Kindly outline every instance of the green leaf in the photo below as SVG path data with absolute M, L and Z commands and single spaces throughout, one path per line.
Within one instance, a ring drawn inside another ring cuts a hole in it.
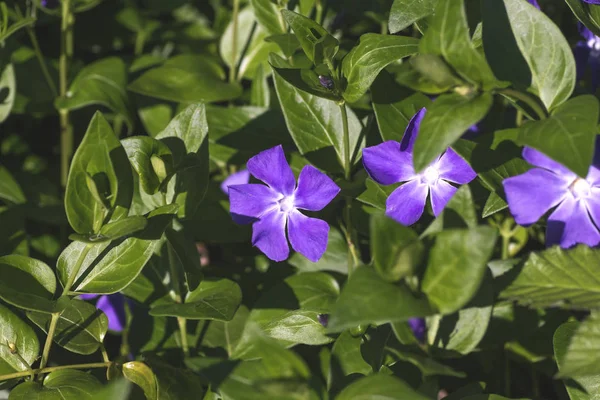
M 414 146 L 414 156 L 413 163 L 416 171 L 420 171 L 424 169 L 468 130 L 473 125 L 483 119 L 492 105 L 493 97 L 490 93 L 483 93 L 472 98 L 454 94 L 443 95 L 436 99 L 428 109 L 422 122 Z
M 55 334 L 53 338 L 54 342 L 68 350 L 78 354 L 91 354 L 97 351 L 104 339 L 108 328 L 108 319 L 105 314 L 98 310 L 91 304 L 81 300 L 73 299 L 64 304 L 65 308 L 61 313 L 56 326 Z M 52 315 L 35 312 L 27 312 L 27 317 L 44 331 L 48 333 L 48 329 Z
M 371 223 L 370 227 L 371 237 L 371 252 L 375 269 L 384 280 L 392 282 L 398 281 L 404 277 L 412 274 L 423 258 L 424 246 L 419 240 L 418 235 L 410 228 L 400 224 L 381 213 L 378 213 L 371 216 Z
M 154 374 L 150 368 L 144 363 L 137 361 L 133 361 L 123 364 L 122 371 L 125 378 L 139 386 L 143 390 L 144 394 L 148 400 L 158 400 L 158 384 Z
M 561 377 L 573 377 L 598 376 L 600 373 L 600 357 L 598 357 L 598 349 L 600 349 L 600 315 L 593 312 L 589 317 L 578 325 L 570 339 L 569 343 L 561 363 L 560 374 Z
M 394 0 L 389 16 L 388 25 L 390 33 L 394 34 L 405 29 L 414 23 L 432 14 L 433 14 L 437 0 Z
M 170 149 L 162 142 L 153 138 L 145 136 L 137 136 L 124 139 L 121 142 L 136 173 L 138 174 L 140 183 L 144 191 L 149 194 L 153 194 L 157 192 L 165 178 L 173 172 L 173 161 Z M 164 176 L 159 176 L 160 171 L 164 171 Z M 159 169 L 161 161 L 163 168 Z
M 162 132 L 158 134 L 155 138 L 164 142 L 170 149 L 173 155 L 176 173 L 174 187 L 176 203 L 180 205 L 178 216 L 184 218 L 193 216 L 204 197 L 208 186 L 209 162 L 208 139 L 208 125 L 206 117 L 206 106 L 201 102 L 200 104 L 190 105 L 177 115 Z
M 339 48 L 339 43 L 337 39 L 330 34 L 320 25 L 314 21 L 300 14 L 284 9 L 281 12 L 285 20 L 291 27 L 307 57 L 317 65 L 332 61 Z
M 385 281 L 371 268 L 362 266 L 358 268 L 350 277 L 343 289 L 340 296 L 331 313 L 327 329 L 332 332 L 339 332 L 345 329 L 350 329 L 360 325 L 373 324 L 381 324 L 389 322 L 405 321 L 412 317 L 426 316 L 434 313 L 426 299 L 416 297 L 406 286 L 393 284 Z
M 408 56 L 414 54 L 418 51 L 418 46 L 419 40 L 415 38 L 390 35 L 384 35 L 368 33 L 361 36 L 359 44 L 352 49 L 344 58 L 342 64 L 342 72 L 347 81 L 347 85 L 343 94 L 344 98 L 349 102 L 354 102 L 359 100 L 367 91 L 381 70 L 391 63 Z
M 421 40 L 419 47 L 420 53 L 442 56 L 464 80 L 474 85 L 489 88 L 497 87 L 497 82 L 483 55 L 478 51 L 472 43 L 463 0 L 439 0 L 433 17 L 425 34 Z
M 178 271 L 183 271 L 186 284 L 186 290 L 191 292 L 197 288 L 202 278 L 202 274 L 199 255 L 195 243 L 187 237 L 183 231 L 177 231 L 169 228 L 165 233 L 168 243 L 169 262 L 174 262 L 179 266 Z
M 56 400 L 93 400 L 96 393 L 103 388 L 101 384 L 93 375 L 82 371 L 71 369 L 66 369 L 52 372 L 45 377 L 42 384 L 35 382 L 24 382 L 13 389 L 10 394 L 10 400 L 29 400 L 33 399 Z
M 26 17 L 20 19 L 14 23 L 9 26 L 5 31 L 0 34 L 0 41 L 6 41 L 11 35 L 15 33 L 21 29 L 30 25 L 32 25 L 36 22 L 36 18 L 30 17 Z
M 132 131 L 135 120 L 134 114 L 126 89 L 128 79 L 127 74 L 127 68 L 123 60 L 117 57 L 110 57 L 92 63 L 85 66 L 77 75 L 71 84 L 66 97 L 57 99 L 55 103 L 58 109 L 73 110 L 85 107 L 91 105 L 101 105 L 106 107 L 125 118 L 130 132 Z
M 289 264 L 295 267 L 302 272 L 327 271 L 332 271 L 347 275 L 348 269 L 348 248 L 347 241 L 341 233 L 336 229 L 330 229 L 328 236 L 328 243 L 326 251 L 320 259 L 315 264 L 297 252 L 293 254 L 288 261 Z
M 261 65 L 259 65 L 256 70 L 256 74 L 251 87 L 251 92 L 250 105 L 258 107 L 268 108 L 270 104 L 270 94 L 271 94 L 266 72 L 266 68 Z
M 427 295 L 432 304 L 443 314 L 448 314 L 458 310 L 468 303 L 478 290 L 483 279 L 487 264 L 492 254 L 497 237 L 497 231 L 489 227 L 479 227 L 471 229 L 456 229 L 443 231 L 437 235 L 435 244 L 430 253 L 427 267 L 422 284 L 422 289 Z
M 396 399 L 425 400 L 429 398 L 417 392 L 413 388 L 403 381 L 390 375 L 380 374 L 375 374 L 358 380 L 346 387 L 335 399 L 340 400 L 372 399 L 376 398 L 387 399 Z
M 310 94 L 291 85 L 280 76 L 276 69 L 274 74 L 275 86 L 288 129 L 301 154 L 306 154 L 320 150 L 321 154 L 326 154 L 330 157 L 336 155 L 340 165 L 344 166 L 344 148 L 342 120 L 342 114 L 339 106 L 333 102 Z M 361 138 L 361 123 L 352 110 L 347 108 L 350 140 L 350 152 L 352 165 L 360 159 L 361 150 L 364 145 L 364 138 Z
M 213 347 L 222 347 L 230 357 L 242 337 L 243 331 L 250 312 L 246 306 L 241 305 L 236 312 L 232 320 L 230 321 L 211 321 L 207 322 L 208 326 L 202 340 L 202 346 Z
M 5 306 L 0 303 L 0 323 L 2 327 L 0 331 L 0 363 L 0 373 L 5 374 L 27 370 L 35 361 L 38 357 L 39 353 L 39 344 L 37 336 L 33 329 Z M 13 344 L 16 351 L 10 351 Z M 20 358 L 22 358 L 28 365 L 24 365 Z
M 7 64 L 2 71 L 0 78 L 0 123 L 4 122 L 8 117 L 12 110 L 16 94 L 16 79 L 13 64 Z
M 54 306 L 53 296 L 56 290 L 56 278 L 51 268 L 41 261 L 20 255 L 15 254 L 1 257 L 0 258 L 0 290 L 0 298 L 8 303 L 20 308 L 49 313 L 53 312 Z
M 65 196 L 65 208 L 70 225 L 78 233 L 84 235 L 98 232 L 104 223 L 110 221 L 115 221 L 127 216 L 133 194 L 133 183 L 130 165 L 125 152 L 110 126 L 101 113 L 97 112 L 92 119 L 85 135 L 73 158 L 69 172 Z
M 530 146 L 542 152 L 565 166 L 582 177 L 586 177 L 593 157 L 595 139 L 598 131 L 597 124 L 600 111 L 600 106 L 597 99 L 591 95 L 583 95 L 571 99 L 555 108 L 550 117 L 540 121 L 533 121 L 525 124 L 519 129 L 518 144 Z
M 571 49 L 560 29 L 549 17 L 526 1 L 518 0 L 503 0 L 505 5 L 510 24 L 519 48 L 531 71 L 532 77 L 531 89 L 542 101 L 548 110 L 552 110 L 567 100 L 570 96 L 574 88 L 576 74 L 574 57 Z
M 161 65 L 146 72 L 129 85 L 128 89 L 134 92 L 148 96 L 171 101 L 185 103 L 226 101 L 239 97 L 243 91 L 238 83 L 224 83 L 225 74 L 218 64 L 205 56 L 183 54 L 171 58 Z
M 559 374 L 562 375 L 562 371 L 567 353 L 569 347 L 582 324 L 577 322 L 567 322 L 559 326 L 556 330 L 553 337 L 553 343 L 555 359 L 559 370 Z M 589 400 L 596 399 L 599 394 L 597 386 L 597 375 L 589 376 L 578 376 L 576 380 L 570 379 L 565 379 L 564 384 L 571 400 Z
M 418 92 L 414 93 L 405 89 L 397 84 L 387 72 L 381 72 L 371 87 L 371 94 L 373 107 L 381 135 L 384 140 L 395 140 L 400 142 L 411 118 L 422 108 L 429 108 L 432 103 L 430 99 L 423 94 Z
M 368 178 L 365 182 L 366 190 L 357 197 L 357 200 L 361 202 L 374 207 L 381 211 L 385 212 L 386 208 L 386 201 L 389 196 L 398 186 L 398 185 L 381 186 L 372 180 Z
M 581 245 L 569 250 L 565 250 L 555 247 L 543 251 L 530 253 L 515 279 L 500 294 L 501 298 L 515 300 L 522 304 L 534 307 L 561 306 L 567 308 L 581 309 L 596 308 L 600 306 L 600 279 L 600 251 Z
M 443 376 L 450 376 L 464 378 L 467 374 L 457 371 L 450 367 L 440 363 L 427 356 L 407 351 L 402 351 L 391 348 L 387 348 L 385 349 L 391 352 L 393 357 L 412 364 L 417 367 L 424 377 L 440 375 Z
M 596 14 L 591 11 L 596 9 L 596 6 L 585 3 L 579 0 L 565 0 L 567 4 L 577 18 L 582 23 L 596 35 L 600 35 L 600 26 L 599 21 Z
M 108 224 L 103 226 L 99 233 L 100 235 L 109 239 L 110 240 L 114 240 L 123 237 L 128 236 L 136 232 L 143 230 L 147 225 L 147 219 L 142 216 L 131 216 L 125 218 L 118 221 L 112 222 Z
M 123 379 L 117 379 L 105 386 L 93 396 L 92 400 L 104 400 L 108 399 L 113 400 L 128 400 L 131 390 L 131 384 L 127 380 Z
M 283 33 L 285 34 L 280 34 L 268 36 L 264 40 L 268 42 L 272 42 L 277 44 L 281 50 L 285 57 L 290 58 L 300 46 L 299 41 L 293 33 Z
M 161 304 L 151 307 L 150 311 L 150 315 L 157 316 L 170 316 L 183 317 L 189 319 L 205 319 L 223 321 L 231 321 L 241 302 L 242 293 L 240 287 L 234 282 L 227 279 L 213 280 L 207 280 L 202 281 L 198 287 L 187 295 L 184 303 Z
M 21 204 L 26 202 L 27 200 L 21 188 L 11 174 L 7 168 L 0 166 L 0 198 L 11 203 L 16 204 Z
M 361 348 L 363 341 L 362 337 L 358 336 L 354 336 L 348 331 L 343 331 L 336 340 L 333 346 L 331 356 L 332 370 L 335 371 L 338 367 L 341 373 L 345 376 L 356 373 L 367 375 L 372 372 L 372 368 L 364 359 L 362 355 Z
M 254 9 L 254 13 L 259 23 L 272 34 L 282 34 L 286 33 L 286 27 L 277 5 L 276 5 L 270 0 L 251 0 L 250 3 Z

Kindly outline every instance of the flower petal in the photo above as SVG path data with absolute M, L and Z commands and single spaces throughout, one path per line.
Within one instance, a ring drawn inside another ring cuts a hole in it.
M 108 329 L 112 331 L 120 332 L 124 329 L 126 322 L 126 318 L 124 306 L 124 296 L 118 293 L 111 295 L 104 295 L 100 297 L 96 305 L 97 308 L 104 312 L 108 319 Z
M 292 171 L 285 157 L 283 147 L 280 145 L 261 152 L 248 160 L 247 167 L 251 174 L 258 179 L 264 182 L 277 192 L 286 195 L 292 194 L 295 188 L 295 179 Z
M 443 210 L 451 198 L 456 193 L 457 189 L 453 186 L 441 179 L 436 182 L 436 184 L 430 187 L 431 202 L 434 215 L 437 217 Z
M 540 8 L 539 4 L 538 4 L 537 0 L 529 0 L 527 1 L 539 10 Z
M 577 24 L 578 30 L 580 34 L 585 40 L 586 42 L 595 38 L 595 34 L 590 30 L 582 23 L 578 21 Z
M 389 185 L 395 183 L 412 179 L 416 175 L 413 167 L 411 154 L 400 150 L 401 144 L 395 141 L 387 141 L 377 145 L 363 149 L 363 164 L 369 175 L 376 182 L 383 185 Z
M 247 184 L 250 178 L 250 172 L 245 169 L 234 173 L 229 176 L 221 183 L 220 188 L 225 194 L 228 194 L 228 187 L 232 185 L 236 185 Z
M 324 221 L 319 219 L 307 217 L 298 211 L 294 211 L 289 214 L 288 227 L 288 236 L 293 249 L 297 252 L 303 255 L 312 262 L 317 262 L 322 256 L 326 250 L 328 241 L 329 225 Z
M 277 207 L 277 200 L 281 196 L 268 186 L 260 184 L 246 184 L 242 185 L 233 185 L 229 187 L 230 212 L 234 220 L 238 223 L 251 223 L 253 218 L 260 218 L 266 212 L 273 208 Z
M 506 195 L 509 208 L 517 223 L 521 225 L 529 225 L 540 219 L 545 213 L 564 199 L 568 192 L 568 188 L 569 184 L 561 177 L 549 171 L 538 168 L 534 168 L 520 175 L 508 178 L 503 181 L 503 185 Z
M 525 147 L 522 154 L 524 159 L 530 164 L 545 169 L 558 175 L 564 175 L 565 179 L 569 181 L 573 180 L 577 177 L 575 173 L 571 172 L 568 168 L 557 162 L 553 160 L 541 152 L 529 147 Z
M 278 210 L 274 210 L 262 216 L 261 219 L 253 224 L 252 244 L 257 247 L 270 259 L 277 262 L 283 261 L 289 257 L 289 246 L 285 235 L 286 215 Z
M 475 179 L 477 175 L 470 165 L 452 149 L 450 147 L 441 157 L 437 163 L 439 173 L 441 178 L 447 181 L 459 184 L 466 184 Z
M 294 194 L 294 206 L 298 208 L 305 209 L 312 211 L 319 211 L 332 201 L 335 196 L 340 192 L 340 188 L 335 184 L 333 180 L 313 166 L 307 165 L 301 171 L 298 180 L 298 185 Z
M 98 297 L 100 295 L 96 294 L 91 294 L 85 293 L 87 294 L 82 294 L 78 297 L 82 300 L 92 300 Z
M 569 248 L 577 244 L 585 244 L 589 246 L 594 246 L 600 243 L 600 234 L 597 228 L 593 223 L 588 212 L 584 201 L 577 201 L 571 196 L 567 196 L 564 200 L 549 217 L 546 234 L 546 244 L 549 246 L 559 243 L 562 248 Z
M 406 226 L 411 225 L 418 221 L 423 213 L 428 193 L 428 186 L 416 180 L 412 180 L 397 188 L 388 198 L 386 202 L 386 215 L 400 223 Z
M 591 187 L 591 195 L 589 198 L 585 199 L 586 203 L 587 209 L 594 223 L 598 227 L 600 227 L 600 187 Z
M 412 154 L 413 146 L 419 131 L 420 125 L 426 113 L 426 109 L 422 108 L 411 118 L 403 136 L 401 143 L 401 151 L 405 151 Z

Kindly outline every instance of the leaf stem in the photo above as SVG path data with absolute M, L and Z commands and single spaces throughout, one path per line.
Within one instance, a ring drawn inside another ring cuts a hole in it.
M 60 95 L 63 99 L 67 97 L 68 89 L 68 63 L 73 53 L 73 33 L 72 29 L 74 16 L 70 11 L 70 0 L 62 0 L 61 46 L 61 52 L 59 60 L 59 73 Z M 73 132 L 69 117 L 69 111 L 65 109 L 59 109 L 61 133 L 61 183 L 63 187 L 66 187 L 68 176 L 69 165 L 73 152 Z
M 60 317 L 60 313 L 52 313 L 49 327 L 40 363 L 40 369 L 43 369 L 46 365 L 48 361 L 49 357 L 50 350 L 52 346 L 54 334 L 55 334 L 57 323 Z
M 339 106 L 341 111 L 343 127 L 343 161 L 344 165 L 343 165 L 345 177 L 347 181 L 351 181 L 351 171 L 350 148 L 350 143 L 348 121 L 348 117 L 345 102 L 341 102 Z
M 233 11 L 232 20 L 233 24 L 232 35 L 232 41 L 231 60 L 232 64 L 229 71 L 229 82 L 233 83 L 236 79 L 236 69 L 237 63 L 236 56 L 237 58 L 238 36 L 238 24 L 239 4 L 239 0 L 233 0 Z
M 76 278 L 79 274 L 81 268 L 85 259 L 91 248 L 91 244 L 87 244 L 81 253 L 71 274 L 68 278 L 68 280 L 64 287 L 63 291 L 63 295 L 68 294 L 74 283 Z
M 178 271 L 176 267 L 175 262 L 172 245 L 167 241 L 167 248 L 170 272 L 171 281 L 174 293 L 174 300 L 178 303 L 182 303 L 181 288 Z M 182 349 L 185 356 L 189 355 L 189 347 L 187 339 L 187 322 L 185 318 L 181 317 L 177 317 L 177 320 L 179 328 Z
M 135 56 L 139 56 L 143 54 L 143 52 L 145 41 L 145 32 L 137 32 L 135 40 L 134 54 Z
M 36 374 L 47 373 L 59 370 L 68 369 L 77 369 L 100 368 L 109 367 L 113 362 L 103 362 L 101 363 L 75 364 L 44 368 L 40 368 L 32 370 L 25 371 L 2 375 L 0 375 L 0 381 L 3 381 L 17 378 L 21 378 L 32 374 Z
M 497 92 L 510 98 L 516 99 L 525 103 L 536 113 L 541 120 L 548 118 L 548 114 L 544 108 L 540 106 L 536 100 L 527 94 L 511 88 L 499 89 Z

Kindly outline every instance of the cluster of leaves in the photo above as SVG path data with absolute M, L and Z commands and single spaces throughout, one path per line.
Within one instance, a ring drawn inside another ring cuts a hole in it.
M 531 169 L 521 156 L 522 145 L 535 148 L 584 178 L 592 162 L 599 118 L 599 99 L 577 75 L 572 49 L 578 38 L 576 20 L 600 34 L 600 7 L 575 0 L 539 0 L 543 13 L 525 0 L 209 0 L 32 0 L 0 2 L 0 153 L 0 388 L 10 390 L 10 399 L 354 399 L 361 398 L 477 400 L 521 397 L 580 400 L 598 398 L 600 373 L 600 250 L 580 246 L 570 249 L 544 248 L 543 221 L 527 228 L 516 225 L 509 211 L 501 181 Z M 282 144 L 295 174 L 310 163 L 334 179 L 343 192 L 318 215 L 331 225 L 326 254 L 315 264 L 298 254 L 275 264 L 250 245 L 251 229 L 233 223 L 221 182 L 258 152 Z M 397 186 L 380 186 L 368 177 L 361 165 L 362 149 L 390 139 L 400 141 L 411 117 L 424 106 L 428 109 L 414 147 L 414 168 L 421 171 L 450 146 L 471 165 L 479 178 L 461 188 L 436 219 L 429 209 L 415 226 L 405 227 L 384 216 L 387 195 Z M 125 295 L 126 328 L 119 335 L 108 331 L 108 317 L 80 294 Z M 423 340 L 412 333 L 408 320 L 425 318 L 428 331 Z M 478 133 L 464 136 L 477 123 Z

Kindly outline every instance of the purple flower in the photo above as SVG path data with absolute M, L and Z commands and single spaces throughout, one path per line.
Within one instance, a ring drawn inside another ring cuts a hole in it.
M 510 211 L 518 224 L 527 226 L 537 221 L 549 210 L 556 207 L 548 219 L 546 234 L 546 242 L 548 246 L 558 244 L 565 249 L 579 243 L 595 246 L 600 243 L 600 235 L 598 228 L 600 221 L 600 170 L 594 166 L 590 167 L 586 180 L 582 179 L 562 165 L 552 160 L 543 154 L 531 148 L 525 148 L 522 153 L 525 160 L 536 167 L 523 174 L 505 179 L 503 183 Z
M 322 86 L 330 90 L 332 90 L 334 87 L 334 82 L 331 78 L 327 76 L 319 75 L 319 81 Z
M 248 161 L 247 168 L 253 176 L 267 184 L 246 184 L 229 186 L 230 211 L 234 220 L 239 223 L 253 223 L 252 243 L 273 261 L 283 261 L 289 257 L 289 248 L 286 232 L 293 249 L 314 262 L 318 261 L 326 250 L 328 238 L 329 226 L 325 221 L 306 216 L 297 210 L 321 211 L 341 190 L 329 177 L 310 165 L 305 166 L 300 172 L 297 187 L 293 173 L 285 158 L 282 145 L 258 153 Z
M 108 319 L 108 329 L 112 331 L 119 332 L 123 331 L 126 324 L 125 303 L 125 297 L 119 293 L 108 295 L 100 295 L 95 306 L 103 312 L 104 312 Z M 99 296 L 95 294 L 83 294 L 79 297 L 84 300 L 92 300 Z
M 591 71 L 592 89 L 594 91 L 598 88 L 600 75 L 600 38 L 590 31 L 586 26 L 579 22 L 578 25 L 579 31 L 581 35 L 585 40 L 578 42 L 575 48 L 574 53 L 576 61 L 577 75 L 577 79 L 581 80 L 584 76 L 586 69 L 589 67 Z M 591 3 L 594 4 L 600 4 L 600 0 L 598 3 Z
M 538 0 L 528 0 L 528 2 L 538 9 L 540 9 L 540 7 L 537 1 Z
M 41 0 L 41 3 L 42 7 L 48 8 L 52 9 L 57 7 L 59 5 L 58 0 Z
M 600 0 L 583 0 L 585 3 L 592 4 L 600 5 Z
M 244 169 L 239 171 L 232 174 L 223 181 L 220 186 L 221 190 L 226 194 L 228 194 L 228 186 L 234 185 L 247 184 L 250 179 L 250 174 L 248 170 Z
M 391 193 L 386 202 L 386 215 L 404 225 L 411 225 L 418 221 L 423 213 L 428 196 L 430 196 L 434 215 L 437 217 L 458 189 L 449 183 L 461 184 L 467 184 L 475 178 L 476 174 L 466 161 L 450 148 L 422 172 L 417 174 L 413 167 L 413 145 L 426 110 L 423 108 L 412 118 L 405 132 L 401 143 L 394 141 L 386 141 L 381 144 L 363 149 L 363 163 L 368 173 L 373 180 L 382 185 L 389 185 L 400 182 L 406 182 Z
M 426 323 L 424 318 L 411 318 L 408 320 L 408 324 L 416 339 L 420 342 L 424 342 L 426 333 Z

